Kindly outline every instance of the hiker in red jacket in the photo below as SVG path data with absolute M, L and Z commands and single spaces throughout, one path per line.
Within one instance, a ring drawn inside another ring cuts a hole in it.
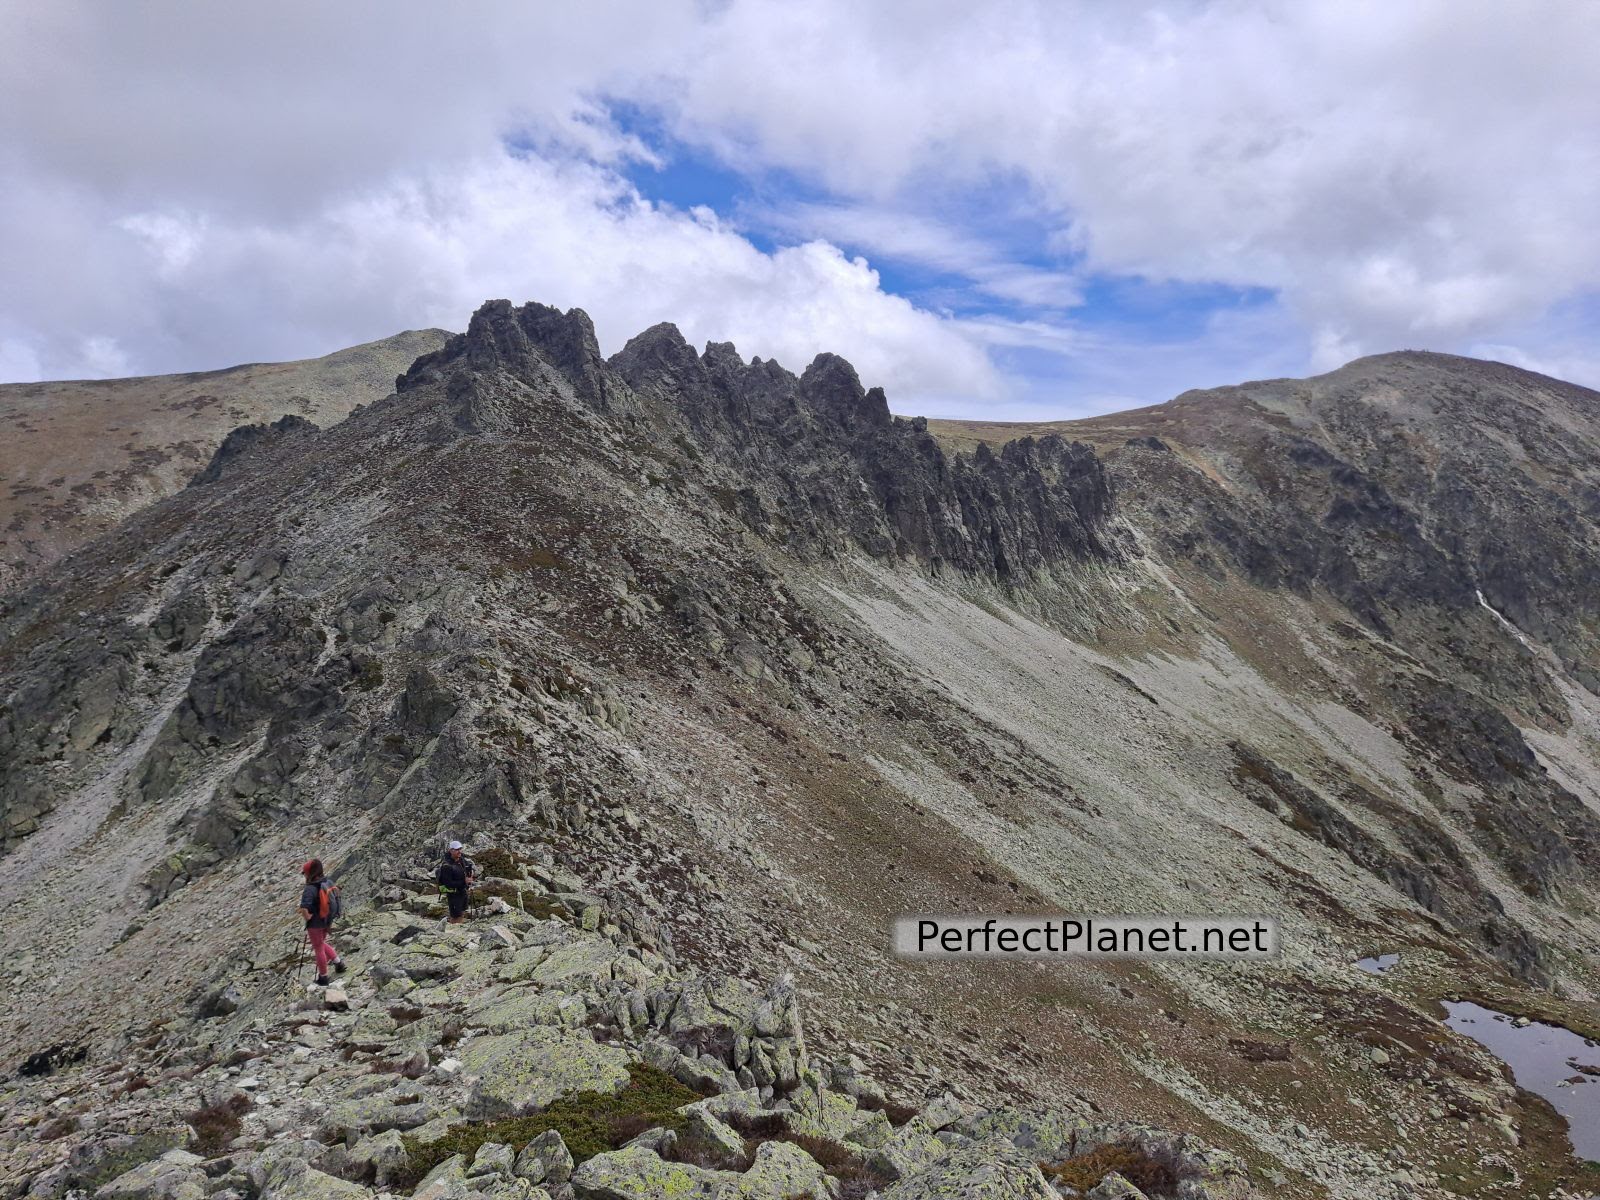
M 320 859 L 313 858 L 303 865 L 302 872 L 305 882 L 301 897 L 299 911 L 306 924 L 307 935 L 313 947 L 318 974 L 315 982 L 319 986 L 328 986 L 330 981 L 327 973 L 330 966 L 338 973 L 343 973 L 346 968 L 336 949 L 328 938 L 337 905 L 335 896 L 338 888 L 325 878 L 324 868 Z

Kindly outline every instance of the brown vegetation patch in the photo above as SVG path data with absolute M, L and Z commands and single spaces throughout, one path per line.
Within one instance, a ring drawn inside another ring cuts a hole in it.
M 1087 1192 L 1100 1184 L 1108 1174 L 1117 1173 L 1151 1198 L 1175 1196 L 1177 1180 L 1170 1168 L 1149 1156 L 1143 1149 L 1132 1143 L 1120 1142 L 1106 1145 L 1084 1154 L 1055 1163 L 1041 1163 L 1040 1168 L 1046 1176 L 1063 1185 Z
M 185 1120 L 195 1132 L 194 1152 L 205 1158 L 213 1158 L 225 1153 L 230 1143 L 239 1136 L 242 1116 L 254 1106 L 247 1096 L 237 1095 L 225 1101 L 198 1109 L 187 1114 Z

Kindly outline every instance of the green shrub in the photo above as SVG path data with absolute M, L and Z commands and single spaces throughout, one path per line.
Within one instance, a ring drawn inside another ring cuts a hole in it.
M 476 854 L 474 861 L 481 874 L 511 880 L 526 878 L 525 864 L 514 852 L 496 847 L 491 847 Z
M 352 664 L 354 686 L 360 691 L 372 691 L 382 686 L 384 679 L 384 669 L 381 661 L 372 657 L 364 657 Z
M 437 1164 L 457 1153 L 470 1159 L 484 1143 L 505 1143 L 520 1151 L 530 1141 L 551 1129 L 558 1130 L 576 1163 L 619 1146 L 646 1129 L 662 1127 L 680 1131 L 686 1122 L 676 1109 L 703 1097 L 659 1069 L 646 1064 L 629 1066 L 630 1082 L 615 1094 L 583 1093 L 556 1101 L 538 1114 L 487 1123 L 466 1123 L 452 1128 L 444 1137 L 424 1146 L 412 1138 L 405 1139 L 408 1161 L 404 1179 L 395 1182 L 410 1188 Z
M 475 885 L 472 892 L 474 904 L 484 904 L 491 898 L 499 898 L 514 908 L 541 919 L 546 919 L 553 916 L 560 917 L 567 915 L 564 906 L 541 892 L 520 888 L 514 884 L 496 881 L 491 883 Z

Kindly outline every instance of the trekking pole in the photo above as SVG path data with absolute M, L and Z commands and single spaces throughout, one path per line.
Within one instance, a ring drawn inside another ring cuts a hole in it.
M 294 961 L 292 969 L 288 976 L 296 989 L 301 989 L 303 986 L 300 978 L 305 961 L 304 951 L 309 941 L 309 933 L 302 933 L 302 937 L 295 947 L 294 952 Z

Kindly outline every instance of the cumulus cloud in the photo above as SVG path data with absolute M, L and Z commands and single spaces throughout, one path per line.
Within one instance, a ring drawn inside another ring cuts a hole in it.
M 726 340 L 799 369 L 824 348 L 851 356 L 864 376 L 903 395 L 996 397 L 1001 382 L 979 344 L 958 327 L 884 291 L 869 264 L 815 239 L 763 252 L 711 213 L 649 203 L 619 171 L 652 151 L 609 119 L 598 98 L 647 75 L 697 28 L 691 5 L 658 4 L 555 13 L 545 6 L 494 5 L 473 22 L 451 21 L 425 6 L 293 4 L 262 11 L 152 4 L 142 9 L 65 4 L 5 8 L 2 103 L 26 119 L 10 124 L 1 150 L 16 186 L 0 197 L 0 245 L 12 281 L 0 310 L 0 364 L 11 378 L 185 369 L 315 353 L 422 324 L 459 328 L 480 301 L 497 295 L 588 308 L 608 349 L 655 321 L 671 318 L 692 338 Z
M 1329 366 L 1359 353 L 1411 345 L 1471 351 L 1591 372 L 1582 336 L 1552 328 L 1550 312 L 1589 312 L 1600 274 L 1600 5 L 1549 0 L 1511 8 L 1488 0 L 1422 0 L 1402 6 L 1311 0 L 1290 7 L 1242 0 L 1144 5 L 811 0 L 799 5 L 673 0 L 558 7 L 507 2 L 444 10 L 412 0 L 290 1 L 266 6 L 0 2 L 0 262 L 0 375 L 10 378 L 190 369 L 310 354 L 422 324 L 459 328 L 479 301 L 496 295 L 588 308 L 608 349 L 657 319 L 800 368 L 820 349 L 842 352 L 901 409 L 1033 412 L 1058 388 L 1057 411 L 1160 398 L 1179 368 L 1195 383 Z M 1275 299 L 1183 331 L 1090 320 L 1096 281 L 1125 278 L 1265 290 Z M 717 212 L 650 201 L 628 178 L 687 149 L 745 180 L 766 200 Z M 913 262 L 964 282 L 960 305 L 886 288 L 878 263 Z M 965 219 L 1000 194 L 1024 198 L 1028 246 Z
M 1458 344 L 1600 283 L 1600 105 L 1600 6 L 1565 0 L 1509 7 L 1489 0 L 1423 0 L 1402 5 L 1312 0 L 1290 6 L 1236 1 L 1168 5 L 847 3 L 835 0 L 774 8 L 740 0 L 720 12 L 707 37 L 702 65 L 664 94 L 683 134 L 726 156 L 800 171 L 841 193 L 885 203 L 941 185 L 1021 177 L 1056 217 L 1055 246 L 1081 258 L 1083 271 L 1277 288 L 1321 357 L 1409 345 Z

